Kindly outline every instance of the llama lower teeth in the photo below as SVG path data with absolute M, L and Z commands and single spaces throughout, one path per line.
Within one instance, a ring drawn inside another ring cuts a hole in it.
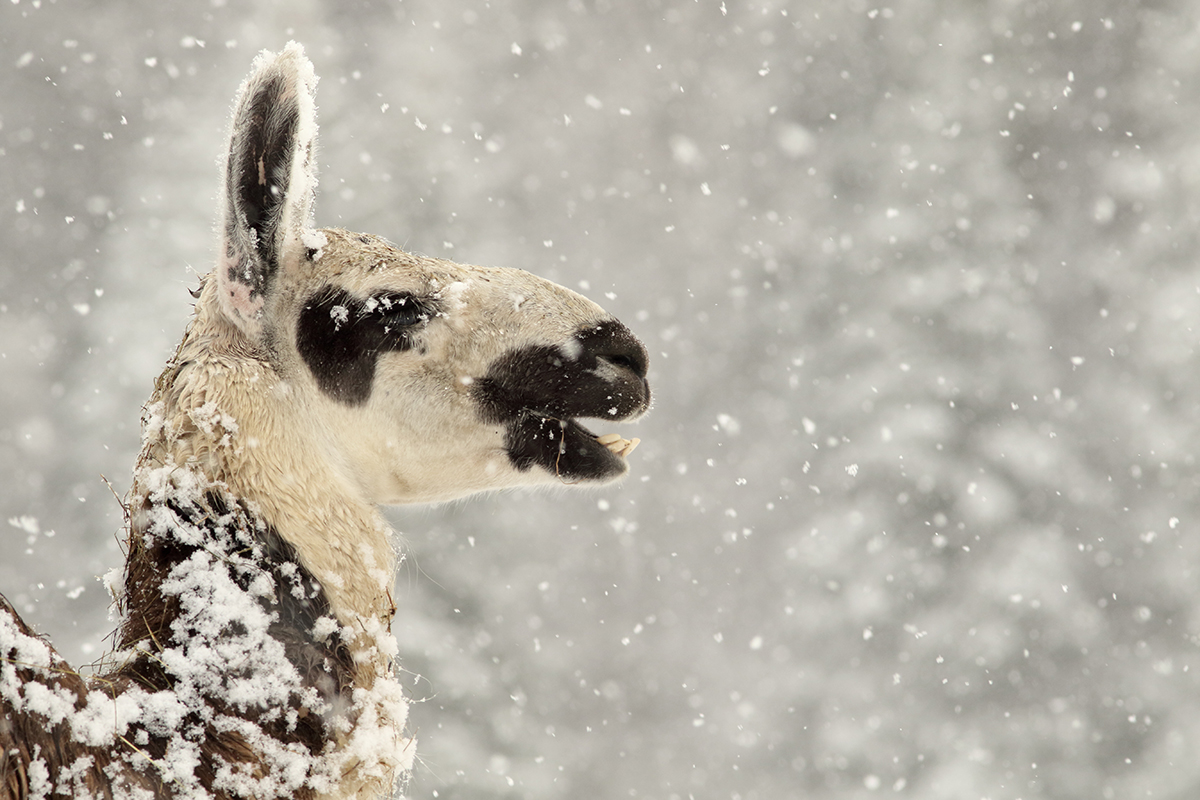
M 637 447 L 640 442 L 639 438 L 626 439 L 615 433 L 610 433 L 596 437 L 596 441 L 604 446 L 616 455 L 623 457 L 627 456 Z

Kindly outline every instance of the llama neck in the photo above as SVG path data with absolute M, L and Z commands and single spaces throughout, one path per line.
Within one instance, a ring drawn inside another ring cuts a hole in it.
M 320 584 L 336 621 L 354 633 L 351 645 L 357 663 L 373 662 L 383 670 L 395 651 L 389 630 L 394 609 L 389 593 L 397 562 L 390 526 L 341 462 L 335 448 L 323 442 L 319 430 L 314 432 L 295 390 L 264 360 L 249 357 L 235 341 L 221 347 L 229 329 L 203 311 L 210 306 L 203 295 L 195 318 L 174 359 L 161 376 L 143 417 L 143 449 L 131 494 L 131 509 L 151 508 L 163 501 L 151 483 L 164 480 L 162 473 L 180 473 L 176 480 L 194 487 L 214 486 L 255 515 L 256 520 L 295 550 L 299 561 Z M 134 530 L 145 526 L 134 513 Z M 211 284 L 206 283 L 204 295 L 210 294 Z
M 200 314 L 144 411 L 144 444 L 130 496 L 130 535 L 118 646 L 129 655 L 116 673 L 148 690 L 195 698 L 197 715 L 217 714 L 251 728 L 253 741 L 301 743 L 278 749 L 279 757 L 257 754 L 272 775 L 301 775 L 317 796 L 350 797 L 363 787 L 386 788 L 410 767 L 411 749 L 403 733 L 407 707 L 390 668 L 396 645 L 389 631 L 393 610 L 389 592 L 395 561 L 388 524 L 320 448 L 320 438 L 298 427 L 287 387 L 266 364 L 244 356 L 223 360 L 211 340 L 195 350 L 209 355 L 189 359 L 202 318 Z M 288 762 L 299 752 L 303 770 Z M 289 429 L 307 434 L 290 441 Z M 242 698 L 228 709 L 230 695 Z

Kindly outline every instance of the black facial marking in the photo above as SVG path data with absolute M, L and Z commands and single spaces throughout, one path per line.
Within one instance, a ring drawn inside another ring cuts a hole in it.
M 586 416 L 620 420 L 644 410 L 648 404 L 649 392 L 645 379 L 648 360 L 645 348 L 624 325 L 614 319 L 586 327 L 576 334 L 572 343 L 566 347 L 534 346 L 511 351 L 493 364 L 484 378 L 474 383 L 485 419 L 490 422 L 506 422 L 522 411 L 535 410 L 545 415 L 563 418 Z M 601 377 L 606 371 L 616 374 L 611 382 Z
M 641 413 L 649 406 L 650 392 L 645 378 L 648 360 L 645 348 L 625 326 L 613 319 L 583 328 L 565 347 L 533 346 L 509 352 L 490 367 L 486 375 L 472 384 L 482 417 L 488 422 L 506 425 L 506 447 L 511 463 L 522 472 L 538 465 L 567 480 L 600 480 L 621 474 L 626 469 L 624 461 L 596 442 L 594 435 L 572 420 L 578 416 L 619 421 Z
M 414 333 L 436 312 L 430 305 L 408 294 L 392 293 L 361 300 L 340 289 L 328 287 L 313 296 L 301 311 L 297 331 L 297 348 L 322 391 L 331 397 L 349 405 L 362 405 L 370 396 L 378 357 L 381 353 L 408 350 L 414 346 Z

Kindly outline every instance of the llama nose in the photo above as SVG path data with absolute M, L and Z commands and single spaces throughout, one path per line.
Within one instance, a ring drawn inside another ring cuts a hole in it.
M 607 400 L 614 402 L 608 413 L 621 416 L 613 418 L 625 419 L 639 415 L 649 408 L 651 392 L 646 376 L 648 369 L 648 355 L 645 347 L 624 324 L 614 319 L 586 329 L 577 336 L 583 347 L 585 361 L 592 359 L 598 365 L 607 365 L 607 369 L 597 374 L 603 375 Z

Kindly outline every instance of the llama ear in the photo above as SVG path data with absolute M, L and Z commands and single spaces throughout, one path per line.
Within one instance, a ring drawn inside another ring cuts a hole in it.
M 262 330 L 262 316 L 280 268 L 302 250 L 302 233 L 311 226 L 311 207 L 316 184 L 314 154 L 316 133 L 314 93 L 316 77 L 301 45 L 291 41 L 278 55 L 265 51 L 255 60 L 252 72 L 240 88 L 234 114 L 222 196 L 221 245 L 216 273 L 222 309 L 246 334 L 256 339 Z

